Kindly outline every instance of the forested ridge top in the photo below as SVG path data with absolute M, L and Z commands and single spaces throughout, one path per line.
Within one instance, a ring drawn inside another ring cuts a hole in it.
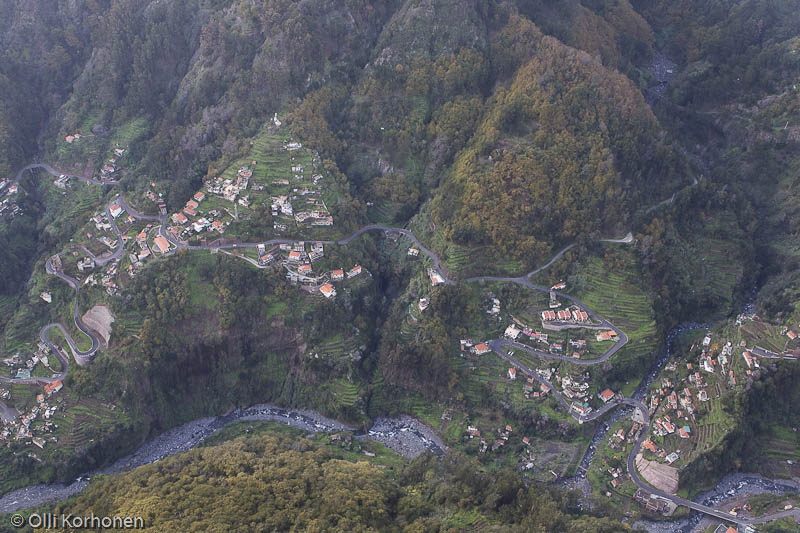
M 110 128 L 143 116 L 148 126 L 131 151 L 140 164 L 126 186 L 134 188 L 154 178 L 168 182 L 170 203 L 183 202 L 202 179 L 242 152 L 248 140 L 275 111 L 290 110 L 294 130 L 333 161 L 348 178 L 355 202 L 387 205 L 394 221 L 407 221 L 426 200 L 436 196 L 436 185 L 450 175 L 455 182 L 476 179 L 459 161 L 470 158 L 460 150 L 478 151 L 482 157 L 509 144 L 533 145 L 541 150 L 566 150 L 596 169 L 565 169 L 558 174 L 523 167 L 517 175 L 529 187 L 565 192 L 542 193 L 542 202 L 555 203 L 560 214 L 555 220 L 533 221 L 544 206 L 536 206 L 529 215 L 532 227 L 518 236 L 527 241 L 515 254 L 529 262 L 556 242 L 568 239 L 586 228 L 579 227 L 557 234 L 552 228 L 567 219 L 576 220 L 613 200 L 618 217 L 599 217 L 592 230 L 608 229 L 621 221 L 641 192 L 652 198 L 657 191 L 642 186 L 641 175 L 660 168 L 663 174 L 649 179 L 664 191 L 680 181 L 686 169 L 664 160 L 670 151 L 660 127 L 641 100 L 632 100 L 636 86 L 607 67 L 629 61 L 614 43 L 615 57 L 596 61 L 569 50 L 557 40 L 547 37 L 511 2 L 442 2 L 422 1 L 365 3 L 322 1 L 296 3 L 273 0 L 260 2 L 112 3 L 89 1 L 59 8 L 63 13 L 46 17 L 39 25 L 26 19 L 45 7 L 4 8 L 16 14 L 7 25 L 6 69 L 28 70 L 28 90 L 47 80 L 38 90 L 47 100 L 34 111 L 12 97 L 4 122 L 12 139 L 27 138 L 26 151 L 5 148 L 6 171 L 31 155 L 38 128 L 19 129 L 22 123 L 46 125 L 45 148 L 54 149 L 53 139 L 88 126 Z M 641 25 L 627 2 L 596 14 L 577 4 L 562 14 L 569 19 L 590 14 L 598 25 L 620 27 L 606 37 L 614 41 L 622 27 Z M 526 104 L 519 99 L 523 84 L 551 71 L 558 77 L 536 105 L 528 87 Z M 510 230 L 508 220 L 497 220 L 498 229 L 472 228 L 477 237 L 510 254 L 509 243 L 499 243 L 498 231 Z M 37 32 L 48 26 L 52 33 L 36 42 L 50 45 L 42 54 L 19 38 L 19 32 L 32 25 Z M 485 172 L 480 195 L 493 196 L 503 179 Z M 595 181 L 601 191 L 593 198 L 563 180 Z M 646 57 L 651 38 L 637 30 L 630 39 L 644 39 L 630 59 Z M 543 109 L 533 109 L 555 95 L 566 98 Z M 447 236 L 467 237 L 453 222 Z M 474 209 L 481 211 L 490 200 L 476 198 Z M 595 126 L 603 132 L 599 137 L 582 135 Z M 14 114 L 35 112 L 28 121 Z M 509 123 L 517 108 L 527 108 Z M 573 125 L 563 113 L 571 108 Z M 561 95 L 561 86 L 569 86 L 569 94 Z M 534 132 L 539 121 L 545 124 L 553 123 Z M 585 132 L 573 129 L 582 122 Z
M 291 438 L 269 433 L 258 437 L 241 438 L 212 447 L 201 448 L 115 478 L 104 479 L 75 500 L 60 507 L 60 512 L 80 516 L 92 510 L 95 514 L 147 516 L 147 528 L 160 530 L 201 529 L 235 531 L 249 531 L 254 527 L 279 530 L 392 531 L 424 531 L 458 528 L 459 520 L 477 516 L 476 527 L 489 527 L 497 531 L 625 531 L 629 527 L 609 519 L 586 515 L 578 511 L 576 497 L 556 489 L 528 490 L 512 472 L 493 474 L 478 472 L 474 461 L 462 455 L 453 455 L 443 462 L 429 455 L 396 469 L 379 468 L 363 459 L 341 458 L 342 452 L 298 436 Z M 246 501 L 248 510 L 244 513 L 241 504 Z

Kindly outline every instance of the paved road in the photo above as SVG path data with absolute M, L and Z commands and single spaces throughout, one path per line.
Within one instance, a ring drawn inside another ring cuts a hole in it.
M 618 337 L 617 342 L 598 358 L 582 360 L 545 352 L 505 339 L 496 339 L 488 342 L 492 350 L 526 375 L 534 378 L 548 386 L 561 405 L 580 423 L 598 419 L 611 410 L 623 404 L 640 409 L 645 423 L 643 428 L 649 428 L 649 416 L 646 406 L 641 402 L 632 398 L 617 398 L 586 416 L 573 412 L 569 404 L 553 385 L 504 350 L 508 346 L 523 350 L 536 356 L 569 361 L 574 364 L 586 366 L 605 362 L 629 341 L 626 334 L 572 296 L 559 292 L 559 296 L 584 310 L 595 324 L 591 328 L 613 329 Z M 628 458 L 628 468 L 632 479 L 637 486 L 676 503 L 717 518 L 739 524 L 761 523 L 786 516 L 800 516 L 797 510 L 783 512 L 755 519 L 737 518 L 707 506 L 661 491 L 650 486 L 639 477 L 635 467 L 635 459 L 648 432 L 643 429 Z M 260 245 L 270 246 L 295 243 L 300 239 L 274 239 L 260 242 L 246 243 L 235 242 L 218 245 L 190 245 L 174 239 L 166 230 L 167 221 L 166 216 L 145 215 L 130 207 L 119 194 L 112 202 L 116 202 L 135 219 L 159 221 L 159 232 L 179 249 L 222 249 L 256 247 Z M 73 315 L 77 327 L 92 339 L 92 348 L 86 352 L 78 351 L 72 339 L 60 324 L 50 324 L 44 327 L 39 335 L 52 347 L 46 336 L 47 331 L 55 327 L 62 331 L 78 364 L 87 364 L 99 346 L 99 339 L 81 322 L 78 311 L 77 297 L 80 287 L 78 280 L 54 270 L 49 259 L 46 265 L 48 272 L 57 276 L 74 288 L 76 295 Z M 368 231 L 396 232 L 407 237 L 434 263 L 434 268 L 442 277 L 446 284 L 455 284 L 456 280 L 451 278 L 445 273 L 438 255 L 425 247 L 410 230 L 379 225 L 367 225 L 340 241 L 321 241 L 329 245 L 345 245 Z M 553 264 L 576 244 L 571 244 L 559 251 L 545 264 L 523 276 L 517 277 L 480 276 L 468 278 L 463 282 L 498 281 L 515 283 L 533 290 L 550 293 L 550 289 L 533 284 L 529 278 Z M 106 213 L 117 239 L 117 246 L 113 252 L 95 258 L 95 262 L 100 265 L 119 259 L 124 251 L 122 236 L 110 212 L 110 202 L 106 208 Z M 41 168 L 54 175 L 59 174 L 46 164 L 36 164 L 23 168 L 17 175 L 17 181 L 24 171 L 33 168 Z M 623 239 L 601 239 L 604 243 L 630 243 L 633 239 L 630 232 Z M 80 176 L 74 176 L 92 183 L 107 184 L 114 182 L 104 182 Z M 62 374 L 66 374 L 67 362 L 58 355 L 65 369 Z M 658 205 L 673 201 L 674 196 Z
M 767 350 L 763 348 L 758 346 L 753 347 L 748 349 L 751 353 L 759 357 L 769 359 L 776 359 L 797 360 L 797 356 L 792 355 L 788 354 L 782 354 Z
M 49 174 L 57 177 L 63 175 L 89 183 L 100 185 L 113 185 L 119 182 L 115 180 L 99 180 L 93 177 L 86 177 L 86 176 L 64 173 L 58 171 L 46 163 L 35 163 L 23 167 L 17 174 L 12 183 L 18 183 L 24 172 L 34 169 L 41 169 L 45 171 Z

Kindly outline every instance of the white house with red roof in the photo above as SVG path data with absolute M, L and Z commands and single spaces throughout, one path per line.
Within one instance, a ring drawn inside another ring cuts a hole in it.
M 327 283 L 323 285 L 322 285 L 319 290 L 326 298 L 330 298 L 336 295 L 336 291 L 332 284 L 328 283 Z
M 615 395 L 615 394 L 611 389 L 607 388 L 606 389 L 599 393 L 598 397 L 605 403 L 606 403 L 613 399 Z
M 349 279 L 359 275 L 362 273 L 362 268 L 360 265 L 356 265 L 351 269 L 347 272 L 347 278 Z

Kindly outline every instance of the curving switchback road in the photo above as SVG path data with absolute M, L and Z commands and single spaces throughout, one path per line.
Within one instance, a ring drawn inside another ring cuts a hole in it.
M 493 339 L 488 344 L 495 353 L 524 374 L 548 386 L 560 404 L 580 423 L 596 420 L 619 406 L 629 406 L 640 411 L 644 421 L 643 428 L 627 459 L 628 470 L 634 483 L 640 488 L 676 503 L 716 518 L 742 525 L 762 523 L 786 516 L 800 517 L 800 510 L 791 510 L 753 519 L 739 518 L 698 503 L 655 489 L 641 479 L 636 470 L 635 459 L 647 434 L 650 422 L 647 408 L 641 401 L 634 398 L 617 397 L 589 415 L 575 413 L 567 401 L 552 384 L 514 357 L 507 348 L 522 350 L 539 357 L 568 361 L 573 364 L 587 366 L 605 362 L 628 343 L 628 338 L 625 333 L 574 297 L 558 291 L 558 296 L 581 308 L 592 320 L 591 324 L 580 326 L 589 329 L 611 329 L 617 334 L 618 340 L 601 356 L 591 359 L 578 359 L 542 351 L 507 339 Z M 301 239 L 274 239 L 251 243 L 233 242 L 216 245 L 190 245 L 176 239 L 167 231 L 167 215 L 145 215 L 130 206 L 119 194 L 106 207 L 105 212 L 117 240 L 116 249 L 100 256 L 89 254 L 99 266 L 121 259 L 124 249 L 124 242 L 110 210 L 111 203 L 117 203 L 134 219 L 159 222 L 158 231 L 177 249 L 200 250 L 242 248 L 254 248 L 260 245 L 268 246 L 297 243 Z M 46 263 L 47 272 L 60 278 L 76 291 L 73 318 L 77 327 L 92 340 L 92 347 L 86 351 L 80 351 L 67 331 L 59 324 L 47 324 L 40 332 L 40 337 L 53 351 L 61 362 L 64 370 L 50 378 L 31 378 L 30 383 L 48 383 L 66 376 L 68 363 L 47 337 L 47 332 L 54 328 L 59 329 L 66 339 L 78 365 L 88 364 L 100 345 L 99 339 L 81 321 L 78 309 L 79 281 L 54 268 L 51 257 Z M 447 275 L 437 254 L 425 247 L 413 233 L 406 229 L 373 224 L 364 226 L 348 237 L 335 241 L 320 241 L 328 245 L 346 245 L 366 232 L 375 231 L 398 233 L 410 239 L 421 252 L 433 262 L 433 268 L 443 278 L 445 285 L 459 282 Z M 533 284 L 529 279 L 553 264 L 576 245 L 571 244 L 558 251 L 547 263 L 520 277 L 477 276 L 464 279 L 464 283 L 491 281 L 516 283 L 531 290 L 549 293 L 551 289 Z M 26 170 L 40 168 L 52 175 L 61 175 L 47 164 L 37 163 L 25 167 L 16 175 L 16 182 Z M 632 233 L 620 239 L 598 239 L 602 242 L 627 244 L 633 241 Z M 92 184 L 105 185 L 117 182 L 70 175 Z M 12 380 L 20 384 L 24 380 Z M 0 381 L 11 381 L 1 377 Z M 664 202 L 671 201 L 674 196 Z

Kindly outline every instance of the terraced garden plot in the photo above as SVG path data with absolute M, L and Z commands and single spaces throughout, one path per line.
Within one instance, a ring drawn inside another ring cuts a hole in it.
M 360 393 L 359 388 L 354 384 L 349 382 L 345 379 L 339 379 L 328 384 L 326 388 L 328 393 L 335 399 L 336 403 L 342 406 L 349 407 L 353 406 Z
M 311 351 L 327 357 L 339 358 L 347 355 L 358 348 L 359 339 L 352 335 L 345 336 L 340 332 L 315 347 Z
M 112 410 L 100 402 L 89 399 L 82 399 L 77 404 L 69 406 L 65 411 L 60 411 L 57 415 L 59 449 L 73 449 L 85 446 L 101 432 L 112 426 L 116 422 L 127 417 L 119 411 Z
M 6 353 L 11 354 L 17 351 L 31 350 L 34 339 L 39 337 L 36 333 L 41 326 L 37 323 L 38 318 L 29 304 L 19 307 L 9 321 L 4 331 L 3 346 Z
M 715 424 L 705 424 L 703 425 L 698 425 L 695 430 L 695 434 L 691 437 L 695 440 L 695 453 L 697 454 L 705 452 L 714 446 L 716 440 L 715 435 L 718 430 L 718 426 Z
M 461 442 L 468 426 L 466 413 L 460 412 L 456 412 L 450 411 L 450 420 L 441 421 L 440 431 L 437 433 L 440 433 L 444 442 L 449 445 L 452 445 Z
M 448 271 L 456 278 L 463 278 L 473 276 L 494 274 L 498 275 L 517 276 L 524 274 L 524 265 L 519 261 L 508 258 L 498 257 L 492 248 L 487 246 L 472 247 L 460 245 L 438 238 L 434 249 L 441 252 L 440 256 Z
M 701 239 L 697 245 L 698 252 L 701 256 L 705 267 L 704 280 L 712 287 L 713 293 L 720 296 L 724 302 L 731 303 L 734 290 L 737 286 L 743 274 L 743 268 L 739 260 L 737 243 L 718 239 Z
M 787 337 L 780 335 L 778 328 L 768 323 L 757 321 L 749 321 L 741 326 L 740 331 L 748 346 L 757 345 L 769 350 L 777 352 L 781 352 L 786 346 Z
M 629 338 L 628 344 L 614 356 L 618 359 L 623 358 L 627 360 L 637 359 L 651 356 L 656 350 L 658 343 L 656 323 L 650 298 L 638 285 L 633 270 L 618 272 L 606 267 L 604 261 L 598 258 L 592 258 L 579 268 L 584 281 L 583 287 L 577 296 L 584 304 L 625 332 Z M 598 346 L 591 349 L 602 353 L 607 347 Z M 629 252 L 619 252 L 627 254 L 632 262 L 634 260 Z
M 134 335 L 138 335 L 144 322 L 144 317 L 138 314 L 134 314 L 130 312 L 127 312 L 123 315 L 117 317 L 114 323 L 114 328 L 118 338 L 122 338 Z
M 379 201 L 368 208 L 367 215 L 371 223 L 378 223 L 386 225 L 390 225 L 394 223 L 397 215 L 399 212 L 399 207 L 388 201 Z
M 794 462 L 800 462 L 800 438 L 797 432 L 791 430 L 791 429 L 778 426 L 773 426 L 772 430 L 770 435 L 764 439 L 763 453 L 769 458 L 783 460 L 791 460 Z

